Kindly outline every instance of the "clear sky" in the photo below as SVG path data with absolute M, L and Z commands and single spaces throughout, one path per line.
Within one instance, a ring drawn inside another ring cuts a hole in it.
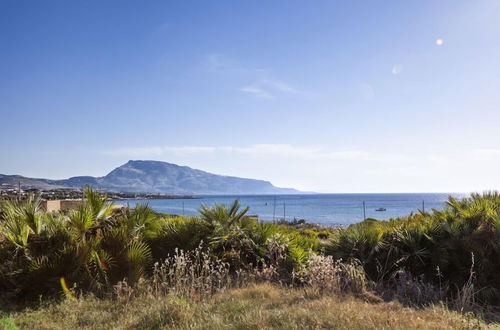
M 339 1 L 117 1 L 34 1 L 0 0 L 0 173 L 61 179 L 76 175 L 103 175 L 130 159 L 150 159 L 168 161 L 216 173 L 271 180 L 275 185 L 321 192 L 443 192 L 500 189 L 500 0 Z

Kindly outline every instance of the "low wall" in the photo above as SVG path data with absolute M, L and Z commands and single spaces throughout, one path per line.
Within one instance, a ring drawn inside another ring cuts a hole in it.
M 47 212 L 52 212 L 65 211 L 74 210 L 78 208 L 83 202 L 82 200 L 48 200 L 42 202 L 42 208 Z

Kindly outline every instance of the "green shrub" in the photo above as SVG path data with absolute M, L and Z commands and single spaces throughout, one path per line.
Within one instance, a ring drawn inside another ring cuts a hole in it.
M 370 279 L 386 285 L 396 273 L 402 271 L 408 272 L 414 277 L 435 285 L 450 288 L 448 294 L 451 298 L 468 283 L 471 271 L 471 254 L 475 255 L 474 278 L 478 300 L 495 304 L 500 303 L 500 278 L 497 273 L 500 268 L 500 194 L 496 192 L 487 192 L 482 194 L 473 194 L 468 198 L 459 200 L 450 197 L 443 210 L 433 210 L 429 213 L 423 212 L 406 217 L 385 221 L 367 220 L 340 230 L 334 235 L 332 241 L 326 249 L 326 253 L 338 259 L 348 260 L 355 259 L 360 260 Z

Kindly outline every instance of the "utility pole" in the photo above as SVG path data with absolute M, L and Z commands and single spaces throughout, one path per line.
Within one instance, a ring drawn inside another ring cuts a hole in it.
M 366 220 L 366 208 L 365 201 L 363 201 L 363 208 L 364 220 Z
M 283 205 L 284 219 L 286 222 L 286 203 L 284 200 Z
M 184 218 L 185 212 L 184 201 L 182 201 L 182 214 Z
M 422 204 L 422 211 L 425 212 L 425 202 L 423 199 Z
M 18 181 L 18 199 L 21 200 L 21 183 L 22 182 Z
M 273 222 L 275 222 L 276 205 L 276 195 L 274 198 L 273 213 Z

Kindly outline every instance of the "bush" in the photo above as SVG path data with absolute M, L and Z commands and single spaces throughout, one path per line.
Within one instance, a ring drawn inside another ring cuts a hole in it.
M 390 286 L 398 276 L 405 282 L 412 282 L 406 286 L 417 289 L 424 296 L 428 295 L 427 285 L 436 287 L 447 288 L 447 297 L 452 300 L 469 281 L 472 262 L 470 256 L 475 255 L 474 282 L 477 302 L 492 304 L 500 304 L 500 278 L 497 273 L 500 268 L 500 194 L 496 192 L 487 192 L 482 194 L 473 194 L 468 198 L 458 200 L 450 197 L 442 211 L 434 210 L 430 213 L 423 212 L 403 218 L 386 221 L 368 220 L 339 230 L 325 250 L 327 254 L 337 259 L 350 260 L 356 259 L 361 262 L 369 278 L 383 286 Z M 423 300 L 408 292 L 402 296 L 408 295 L 418 302 Z

